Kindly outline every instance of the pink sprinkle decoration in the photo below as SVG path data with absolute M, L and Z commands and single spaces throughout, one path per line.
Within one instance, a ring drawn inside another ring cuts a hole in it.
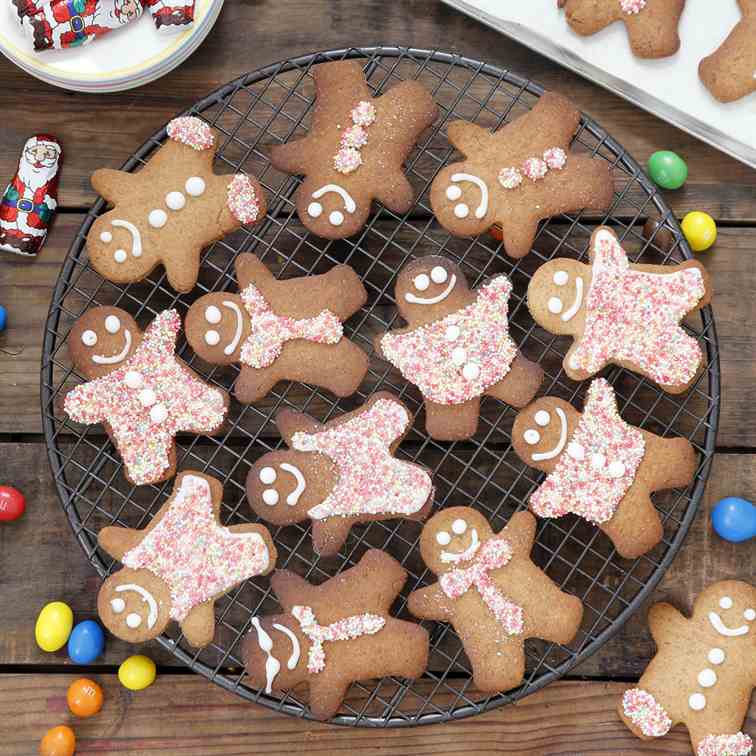
M 504 168 L 499 171 L 498 178 L 499 182 L 504 189 L 514 189 L 520 186 L 523 181 L 523 177 L 520 171 L 516 168 L 512 167 Z
M 747 735 L 741 732 L 731 735 L 720 735 L 716 736 L 712 735 L 706 736 L 699 744 L 697 750 L 697 756 L 748 756 L 751 752 L 753 745 L 752 739 Z
M 181 117 L 173 120 L 168 124 L 167 131 L 169 137 L 173 140 L 190 147 L 198 151 L 208 150 L 213 148 L 215 144 L 215 140 L 210 126 L 200 119 L 196 117 Z
M 626 254 L 613 234 L 607 231 L 596 233 L 592 255 L 592 278 L 585 303 L 585 325 L 583 335 L 572 349 L 570 368 L 594 374 L 611 362 L 628 362 L 662 386 L 678 386 L 690 382 L 696 374 L 703 359 L 699 343 L 679 326 L 682 318 L 699 303 L 705 293 L 703 277 L 699 268 L 689 268 L 672 273 L 661 274 L 632 270 Z
M 500 569 L 508 564 L 512 556 L 512 547 L 506 539 L 499 537 L 490 539 L 482 545 L 473 565 L 467 568 L 451 570 L 441 576 L 439 582 L 442 590 L 450 599 L 459 599 L 473 586 L 477 589 L 490 611 L 508 635 L 520 635 L 524 627 L 524 613 L 521 607 L 505 597 L 499 590 L 494 580 L 489 573 L 493 570 Z
M 530 158 L 525 160 L 522 166 L 522 174 L 533 181 L 537 181 L 545 177 L 548 172 L 548 164 L 539 158 Z
M 341 144 L 342 147 L 353 148 L 358 150 L 367 144 L 368 138 L 367 132 L 363 127 L 356 125 L 346 128 L 342 135 Z
M 360 101 L 356 107 L 351 112 L 351 117 L 354 124 L 363 127 L 368 127 L 372 125 L 376 118 L 376 109 L 374 105 L 368 101 Z
M 381 339 L 381 349 L 386 359 L 396 366 L 405 378 L 418 386 L 424 396 L 440 404 L 459 404 L 481 395 L 489 387 L 501 380 L 509 371 L 517 349 L 508 332 L 508 301 L 513 287 L 506 276 L 499 275 L 480 288 L 474 303 L 442 319 L 405 333 L 400 332 L 388 333 Z M 477 370 L 465 377 L 464 368 L 468 365 L 475 365 Z M 459 356 L 464 356 L 464 360 L 460 365 Z
M 292 318 L 276 315 L 255 285 L 251 283 L 241 294 L 242 301 L 250 319 L 251 333 L 242 346 L 239 359 L 244 364 L 257 369 L 268 367 L 280 356 L 284 343 L 297 338 L 322 344 L 335 344 L 343 337 L 343 327 L 337 316 L 328 310 L 324 310 L 315 318 L 296 320 Z
M 335 170 L 343 174 L 348 174 L 356 170 L 362 165 L 362 158 L 359 150 L 351 147 L 342 147 L 337 153 L 334 158 L 334 166 Z
M 648 0 L 619 0 L 622 11 L 629 15 L 634 15 L 640 13 L 646 6 Z
M 258 218 L 260 208 L 259 201 L 252 183 L 248 176 L 241 174 L 237 174 L 229 185 L 227 202 L 229 210 L 232 214 L 240 223 L 249 224 L 256 222 Z
M 367 101 L 362 101 L 350 112 L 353 124 L 345 129 L 340 140 L 340 149 L 334 157 L 334 169 L 343 174 L 348 174 L 358 169 L 362 164 L 361 148 L 367 144 L 368 138 L 367 127 L 373 124 L 376 118 L 376 110 L 374 105 Z
M 605 379 L 596 379 L 590 385 L 581 419 L 564 453 L 560 456 L 555 468 L 530 498 L 530 508 L 541 517 L 559 517 L 568 513 L 574 513 L 595 524 L 606 522 L 612 518 L 621 500 L 632 484 L 645 452 L 645 443 L 641 431 L 625 423 L 618 414 L 614 391 Z
M 368 613 L 350 616 L 326 626 L 319 625 L 312 609 L 307 606 L 294 606 L 291 613 L 299 622 L 302 632 L 307 636 L 311 643 L 308 654 L 308 672 L 315 675 L 325 669 L 325 652 L 323 648 L 323 642 L 329 642 L 351 640 L 367 635 L 373 635 L 379 632 L 385 625 L 385 619 L 381 616 Z
M 549 169 L 554 170 L 562 170 L 566 164 L 567 158 L 567 153 L 561 148 L 555 147 L 546 150 L 543 155 L 544 160 Z
M 139 346 L 131 357 L 107 375 L 76 387 L 65 397 L 64 410 L 74 421 L 87 424 L 106 423 L 110 426 L 115 444 L 121 454 L 130 479 L 138 485 L 157 482 L 170 466 L 169 456 L 175 435 L 181 432 L 202 434 L 213 432 L 222 424 L 227 411 L 222 393 L 194 376 L 175 356 L 176 339 L 181 323 L 178 313 L 173 309 L 159 314 L 146 330 Z M 141 379 L 138 388 L 129 388 L 126 379 L 127 373 L 137 373 Z M 146 388 L 154 393 L 154 401 L 147 405 L 140 398 Z M 162 407 L 166 416 L 158 421 L 152 418 L 164 414 L 155 410 Z
M 567 154 L 562 148 L 553 147 L 546 150 L 543 154 L 543 158 L 533 157 L 523 161 L 522 170 L 512 167 L 508 167 L 501 169 L 498 175 L 499 182 L 503 188 L 509 190 L 518 188 L 523 183 L 523 175 L 534 181 L 542 180 L 550 170 L 562 170 L 567 163 Z
M 380 399 L 359 415 L 335 427 L 314 433 L 295 432 L 291 447 L 299 451 L 315 451 L 326 455 L 338 469 L 338 480 L 334 488 L 322 503 L 309 510 L 308 515 L 316 520 L 338 515 L 349 516 L 368 514 L 413 514 L 424 506 L 432 492 L 432 482 L 429 474 L 420 466 L 395 459 L 391 454 L 391 446 L 407 429 L 411 421 L 409 414 L 399 402 L 388 399 Z
M 264 540 L 259 533 L 236 534 L 219 524 L 216 518 L 209 486 L 205 479 L 185 474 L 179 489 L 163 517 L 138 545 L 124 555 L 122 562 L 127 568 L 148 570 L 169 585 L 172 603 L 170 618 L 182 622 L 193 608 L 224 593 L 247 578 L 262 574 L 269 568 L 269 553 Z
M 626 691 L 623 696 L 623 709 L 624 713 L 634 725 L 638 726 L 643 734 L 648 737 L 660 737 L 666 734 L 672 727 L 672 721 L 663 708 L 650 693 L 638 688 L 634 688 Z

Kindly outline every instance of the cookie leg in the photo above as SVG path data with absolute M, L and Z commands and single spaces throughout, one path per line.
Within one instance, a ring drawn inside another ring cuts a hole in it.
M 315 675 L 311 675 L 309 679 L 310 685 L 310 707 L 313 717 L 320 720 L 328 720 L 337 713 L 344 698 L 351 681 L 345 680 L 337 674 L 331 673 L 326 669 Z
M 529 404 L 539 389 L 543 378 L 543 370 L 535 363 L 528 360 L 518 353 L 513 361 L 509 372 L 506 377 L 487 390 L 486 394 L 502 401 L 517 409 L 522 408 Z
M 213 641 L 215 630 L 214 600 L 209 600 L 193 608 L 181 623 L 181 629 L 188 642 L 194 647 L 199 648 L 206 646 Z
M 176 257 L 161 260 L 165 268 L 168 281 L 172 288 L 181 293 L 188 293 L 194 288 L 198 280 L 200 264 L 200 251 L 188 250 L 184 250 L 184 254 Z
M 464 644 L 473 668 L 473 682 L 480 691 L 490 693 L 509 690 L 520 684 L 524 678 L 525 668 L 523 641 L 509 637 L 503 637 L 499 631 L 492 633 L 478 633 L 473 645 L 469 643 Z
M 234 388 L 234 394 L 238 401 L 244 404 L 250 404 L 262 400 L 279 380 L 278 371 L 270 368 L 257 369 L 242 365 L 240 374 L 237 379 Z
M 368 370 L 369 360 L 367 354 L 354 343 L 343 338 L 339 343 L 328 348 L 327 358 L 322 361 L 317 373 L 317 378 L 311 376 L 309 381 L 328 390 L 339 397 L 346 397 L 352 395 L 362 382 Z
M 663 536 L 663 527 L 660 517 L 649 496 L 648 490 L 640 481 L 636 480 L 620 503 L 613 517 L 607 522 L 602 524 L 601 528 L 611 540 L 622 558 L 633 559 L 647 552 L 659 543 Z
M 437 440 L 458 440 L 467 439 L 473 436 L 477 430 L 481 400 L 477 397 L 469 401 L 461 404 L 447 405 L 439 404 L 426 399 L 425 403 L 426 419 L 426 431 L 433 438 Z
M 321 520 L 313 521 L 312 530 L 313 547 L 318 554 L 325 557 L 336 556 L 349 535 L 352 525 L 356 522 L 356 518 L 337 516 L 339 517 L 331 517 Z

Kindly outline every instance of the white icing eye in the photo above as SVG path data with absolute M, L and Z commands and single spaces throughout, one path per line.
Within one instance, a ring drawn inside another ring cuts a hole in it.
M 462 191 L 460 187 L 456 185 L 450 185 L 446 191 L 446 196 L 449 200 L 454 201 L 458 200 L 462 195 Z
M 159 209 L 155 209 L 150 212 L 148 218 L 149 225 L 157 229 L 163 228 L 167 224 L 168 217 L 164 210 Z
M 270 485 L 274 483 L 277 478 L 277 474 L 274 468 L 270 467 L 265 467 L 261 469 L 259 474 L 259 478 L 262 483 L 266 485 Z
M 723 609 L 729 609 L 733 607 L 733 602 L 731 598 L 727 596 L 723 596 L 719 602 L 719 606 Z
M 165 422 L 168 416 L 168 412 L 166 408 L 163 404 L 155 404 L 150 410 L 150 417 L 153 423 L 159 424 Z
M 205 337 L 206 344 L 210 346 L 215 346 L 219 344 L 220 340 L 220 335 L 218 331 L 210 329 L 206 332 Z
M 723 649 L 719 648 L 712 648 L 708 654 L 708 660 L 713 664 L 718 665 L 723 663 L 725 659 L 725 653 Z
M 540 410 L 536 412 L 534 417 L 536 424 L 542 427 L 547 426 L 550 422 L 550 413 L 544 410 Z
M 449 325 L 445 333 L 445 340 L 452 342 L 458 339 L 461 334 L 461 331 L 459 327 L 455 325 Z
M 743 615 L 746 620 L 750 622 L 756 619 L 756 612 L 753 608 L 749 608 L 744 611 Z
M 317 202 L 313 202 L 309 204 L 307 212 L 309 216 L 313 218 L 317 218 L 321 216 L 323 211 L 322 203 Z
M 344 220 L 344 214 L 340 211 L 336 210 L 331 212 L 329 216 L 329 222 L 334 226 L 339 226 L 343 224 Z
M 85 330 L 81 336 L 81 340 L 84 345 L 90 347 L 96 345 L 98 340 L 97 335 L 93 330 Z
M 449 533 L 445 531 L 439 531 L 436 535 L 436 540 L 439 545 L 443 546 L 447 546 L 451 541 L 451 537 Z
M 548 310 L 553 314 L 558 314 L 562 311 L 563 307 L 563 302 L 557 297 L 551 297 L 547 303 Z
M 569 279 L 569 274 L 565 271 L 556 271 L 553 277 L 553 283 L 559 286 L 563 286 L 567 284 Z
M 620 478 L 624 475 L 626 470 L 625 465 L 621 462 L 615 460 L 610 463 L 607 470 L 609 477 L 614 478 Z
M 206 189 L 205 181 L 200 177 L 190 177 L 185 184 L 185 189 L 186 193 L 193 197 L 198 197 L 203 195 Z
M 462 373 L 464 378 L 469 381 L 474 381 L 479 377 L 480 373 L 480 368 L 477 364 L 473 363 L 468 363 L 464 365 Z
M 425 291 L 429 288 L 430 284 L 430 279 L 428 275 L 423 273 L 416 276 L 413 281 L 413 284 L 416 290 L 421 291 Z
M 437 284 L 441 284 L 445 283 L 448 279 L 448 274 L 445 268 L 441 266 L 434 266 L 431 272 L 430 276 L 432 281 Z
M 528 429 L 524 432 L 523 437 L 526 443 L 530 445 L 534 445 L 538 443 L 541 438 L 540 434 L 537 430 L 533 429 Z
M 137 389 L 141 387 L 143 383 L 143 378 L 142 374 L 136 371 L 128 371 L 125 376 L 124 379 L 126 386 L 131 389 Z
M 469 214 L 469 208 L 467 204 L 463 203 L 460 203 L 455 206 L 454 211 L 455 216 L 460 219 L 466 218 Z
M 111 315 L 106 317 L 105 322 L 105 328 L 108 333 L 113 334 L 117 334 L 121 327 L 121 324 L 119 318 L 113 315 Z
M 465 520 L 461 519 L 457 519 L 453 521 L 451 528 L 453 532 L 457 535 L 461 535 L 465 533 L 467 529 L 467 524 Z
M 606 464 L 606 458 L 604 454 L 600 453 L 595 453 L 591 455 L 591 466 L 595 469 L 599 470 L 604 468 Z
M 173 211 L 180 211 L 186 206 L 186 198 L 181 192 L 175 191 L 167 194 L 165 200 L 166 206 Z
M 110 603 L 112 611 L 116 614 L 120 614 L 124 611 L 126 606 L 125 601 L 121 598 L 113 598 Z
M 279 500 L 279 496 L 278 492 L 274 489 L 266 489 L 263 493 L 262 497 L 265 504 L 269 506 L 275 506 Z
M 142 623 L 142 617 L 138 614 L 134 613 L 130 613 L 126 618 L 126 622 L 127 626 L 131 629 L 135 629 L 139 627 Z
M 580 444 L 576 442 L 570 442 L 567 447 L 567 453 L 570 457 L 579 461 L 584 459 L 585 455 L 585 451 L 584 447 Z
M 128 255 L 126 251 L 122 249 L 119 249 L 114 252 L 114 258 L 115 262 L 120 264 L 124 263 L 127 259 Z
M 157 399 L 155 392 L 151 389 L 148 388 L 141 391 L 139 395 L 139 400 L 142 405 L 146 407 L 150 407 L 156 403 Z
M 112 242 L 113 238 L 113 237 L 112 233 L 108 231 L 101 232 L 100 239 L 102 242 L 107 244 Z
M 217 324 L 221 322 L 222 316 L 220 309 L 216 305 L 211 305 L 206 308 L 205 313 L 205 317 L 206 321 L 210 324 Z

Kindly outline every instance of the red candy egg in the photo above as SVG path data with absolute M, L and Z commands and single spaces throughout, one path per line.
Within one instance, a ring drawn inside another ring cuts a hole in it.
M 16 520 L 22 516 L 25 510 L 25 499 L 22 493 L 13 487 L 7 486 L 0 486 L 0 521 L 4 521 L 8 522 Z

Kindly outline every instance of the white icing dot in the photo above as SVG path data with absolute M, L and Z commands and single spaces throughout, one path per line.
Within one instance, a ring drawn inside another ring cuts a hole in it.
M 155 209 L 150 212 L 148 218 L 149 225 L 157 229 L 163 228 L 166 225 L 168 217 L 164 210 L 159 209 Z
M 571 354 L 569 361 L 569 365 L 571 369 L 576 370 L 580 370 L 580 362 L 578 358 L 575 354 Z
M 459 326 L 455 325 L 451 325 L 446 328 L 445 336 L 446 340 L 451 342 L 457 340 L 461 334 Z
M 463 519 L 457 519 L 453 521 L 451 528 L 453 532 L 457 535 L 461 535 L 465 533 L 467 529 L 467 522 Z
M 576 442 L 570 442 L 567 447 L 567 454 L 572 458 L 578 460 L 583 460 L 585 456 L 585 451 L 584 447 L 580 444 Z
M 180 192 L 174 191 L 167 194 L 165 200 L 166 206 L 173 211 L 180 211 L 186 206 L 186 197 Z
M 313 202 L 309 204 L 307 211 L 309 216 L 313 218 L 317 218 L 321 216 L 323 211 L 322 203 L 317 202 Z
M 706 699 L 704 695 L 700 693 L 693 693 L 689 698 L 689 707 L 695 711 L 699 711 L 705 708 L 706 704 Z
M 329 216 L 329 222 L 334 226 L 339 226 L 343 224 L 344 220 L 344 214 L 340 211 L 336 210 L 331 212 Z
M 540 440 L 540 434 L 537 430 L 533 429 L 528 429 L 524 432 L 523 437 L 526 443 L 530 445 L 536 445 Z
M 448 274 L 445 268 L 441 266 L 435 266 L 431 271 L 430 277 L 433 282 L 437 284 L 441 284 L 446 282 L 448 278 Z
M 462 373 L 464 378 L 469 381 L 474 381 L 479 377 L 480 373 L 480 367 L 475 363 L 468 363 L 464 365 Z
M 555 272 L 553 278 L 553 282 L 558 286 L 562 286 L 566 285 L 569 279 L 568 272 L 559 270 Z
M 723 663 L 725 659 L 725 653 L 723 649 L 716 647 L 711 649 L 708 653 L 708 660 L 713 664 L 718 665 Z
M 92 330 L 86 330 L 82 333 L 81 340 L 83 344 L 89 347 L 96 345 L 98 340 L 96 332 Z
M 114 613 L 118 614 L 122 613 L 125 609 L 126 605 L 124 599 L 120 598 L 115 598 L 110 601 L 111 608 Z
M 446 196 L 449 200 L 454 201 L 458 199 L 462 196 L 462 191 L 460 187 L 456 185 L 450 185 L 446 191 Z
M 600 453 L 595 453 L 591 455 L 591 464 L 593 468 L 599 470 L 604 468 L 606 464 L 606 458 L 604 454 Z
M 211 305 L 206 308 L 205 313 L 205 317 L 206 321 L 210 324 L 216 324 L 220 323 L 222 319 L 222 315 L 220 310 L 216 305 Z
M 200 177 L 191 177 L 186 181 L 185 188 L 186 193 L 193 197 L 198 197 L 203 195 L 206 189 L 205 181 Z
M 108 243 L 112 242 L 113 238 L 113 236 L 111 232 L 107 231 L 103 231 L 100 236 L 100 240 L 104 243 Z
M 143 383 L 143 378 L 142 374 L 136 371 L 128 371 L 124 377 L 124 381 L 127 387 L 133 389 L 137 389 L 141 387 Z
M 536 424 L 542 427 L 546 427 L 550 422 L 550 414 L 545 410 L 540 410 L 536 412 L 534 417 Z
M 142 618 L 139 614 L 135 613 L 130 613 L 126 618 L 126 622 L 127 626 L 131 629 L 135 629 L 139 627 L 142 623 Z
M 414 278 L 413 283 L 414 287 L 419 291 L 425 291 L 429 288 L 430 284 L 430 279 L 428 275 L 424 273 L 418 275 Z
M 275 469 L 271 467 L 265 467 L 261 469 L 259 474 L 259 478 L 262 483 L 266 485 L 270 485 L 276 481 L 277 475 Z
M 126 251 L 122 249 L 117 249 L 114 253 L 114 258 L 115 262 L 120 264 L 124 263 L 127 259 L 128 255 Z
M 712 687 L 717 681 L 717 676 L 715 672 L 711 668 L 706 668 L 700 672 L 697 679 L 700 686 L 705 688 Z
M 210 346 L 215 346 L 219 344 L 220 340 L 220 335 L 218 331 L 211 329 L 205 333 L 205 342 Z
M 563 304 L 561 300 L 557 297 L 550 297 L 547 303 L 548 310 L 553 314 L 559 314 L 563 308 Z
M 756 611 L 752 608 L 748 608 L 744 611 L 743 615 L 746 620 L 750 622 L 756 619 Z
M 269 506 L 275 506 L 279 500 L 279 496 L 278 492 L 274 489 L 267 489 L 263 492 L 262 496 L 264 503 Z
M 466 218 L 469 214 L 469 208 L 467 204 L 463 203 L 460 203 L 455 206 L 454 211 L 455 216 L 460 219 Z
M 436 540 L 439 545 L 445 546 L 449 544 L 451 540 L 451 537 L 449 533 L 445 531 L 439 531 L 436 535 Z
M 151 389 L 147 388 L 142 390 L 139 395 L 139 400 L 142 405 L 146 407 L 149 407 L 155 404 L 156 400 L 157 400 L 155 392 Z
M 625 475 L 626 469 L 625 465 L 621 462 L 616 460 L 610 463 L 607 470 L 608 476 L 611 478 L 620 478 Z
M 719 602 L 719 606 L 723 609 L 729 609 L 733 606 L 733 602 L 731 598 L 727 596 L 723 596 Z
M 461 347 L 457 347 L 453 349 L 451 356 L 452 362 L 457 366 L 462 366 L 466 362 L 467 358 L 467 354 L 465 350 Z
M 114 315 L 108 315 L 105 320 L 105 328 L 108 333 L 112 334 L 116 334 L 120 329 L 121 325 L 120 321 L 118 317 Z
M 156 404 L 151 408 L 150 412 L 150 416 L 151 420 L 155 423 L 160 423 L 164 422 L 168 418 L 168 414 L 167 410 L 163 404 Z

